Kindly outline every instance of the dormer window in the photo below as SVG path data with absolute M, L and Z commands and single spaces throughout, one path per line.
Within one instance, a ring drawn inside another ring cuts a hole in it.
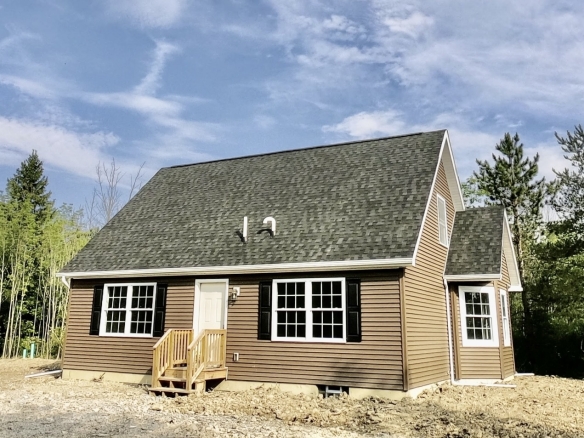
M 444 198 L 437 194 L 438 219 L 439 235 L 439 240 L 441 244 L 447 247 L 448 245 L 447 215 L 446 202 Z

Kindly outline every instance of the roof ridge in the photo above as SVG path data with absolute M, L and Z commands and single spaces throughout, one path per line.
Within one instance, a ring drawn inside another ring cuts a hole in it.
M 413 133 L 367 139 L 350 141 L 345 142 L 298 148 L 276 151 L 240 156 L 207 161 L 175 165 L 162 168 L 163 169 L 168 169 L 186 167 L 227 161 L 231 161 L 273 155 L 296 152 L 316 149 L 320 149 L 332 147 L 343 146 L 360 143 L 365 143 L 377 141 L 401 138 L 409 137 L 426 134 L 429 134 L 446 131 L 446 129 L 438 129 L 440 130 L 428 131 L 424 131 Z

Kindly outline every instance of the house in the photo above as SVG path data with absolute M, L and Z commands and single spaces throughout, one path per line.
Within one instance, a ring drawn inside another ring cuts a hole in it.
M 447 130 L 280 152 L 161 169 L 123 209 L 59 273 L 71 290 L 63 370 L 64 378 L 103 378 L 150 385 L 157 392 L 189 392 L 219 379 L 223 389 L 246 388 L 265 381 L 294 391 L 348 391 L 351 396 L 401 397 L 442 381 L 499 380 L 515 375 L 508 293 L 522 290 L 504 209 L 497 207 L 465 209 Z

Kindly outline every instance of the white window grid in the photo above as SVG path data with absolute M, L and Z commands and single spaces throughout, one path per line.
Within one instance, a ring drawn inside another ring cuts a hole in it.
M 440 243 L 445 246 L 448 246 L 448 237 L 447 216 L 446 201 L 442 196 L 438 195 L 437 196 L 438 223 L 439 239 Z
M 279 279 L 273 281 L 272 296 L 272 341 L 301 342 L 338 343 L 346 343 L 346 329 L 345 278 L 312 278 L 310 279 Z M 324 337 L 330 334 L 338 337 Z M 282 295 L 285 290 L 286 295 Z
M 460 320 L 462 343 L 463 347 L 499 347 L 495 292 L 493 287 L 460 286 L 459 291 Z
M 503 331 L 503 339 L 505 347 L 511 346 L 511 338 L 509 318 L 508 311 L 508 305 L 507 292 L 504 290 L 500 290 L 501 317 L 502 321 Z
M 154 321 L 154 310 L 156 294 L 156 283 L 117 283 L 104 285 L 102 303 L 102 312 L 100 324 L 100 336 L 127 337 L 152 337 Z

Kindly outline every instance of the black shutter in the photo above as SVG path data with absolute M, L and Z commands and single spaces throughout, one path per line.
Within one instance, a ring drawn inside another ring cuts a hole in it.
M 89 335 L 99 335 L 100 325 L 100 321 L 102 306 L 104 284 L 94 285 L 94 290 L 92 308 Z
M 359 279 L 347 279 L 346 299 L 347 311 L 347 342 L 361 342 L 361 304 L 360 281 Z
M 268 282 L 260 282 L 259 287 L 259 303 L 258 326 L 258 340 L 271 340 L 271 314 L 272 310 L 271 306 L 272 296 L 272 281 Z
M 159 337 L 163 335 L 165 330 L 165 316 L 166 308 L 167 288 L 167 284 L 158 284 L 157 287 L 155 305 L 154 314 L 154 318 L 153 337 Z

